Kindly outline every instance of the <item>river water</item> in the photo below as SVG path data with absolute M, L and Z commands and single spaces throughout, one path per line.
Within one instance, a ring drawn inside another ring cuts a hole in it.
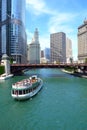
M 87 79 L 79 78 L 80 77 L 75 77 L 65 73 L 58 69 L 32 69 L 28 71 L 23 75 L 21 76 L 15 76 L 12 78 L 5 81 L 0 81 L 0 130 L 87 130 Z M 43 79 L 44 84 L 42 89 L 37 95 L 30 99 L 25 101 L 15 101 L 11 96 L 11 87 L 12 83 L 14 83 L 22 79 L 27 78 L 32 74 L 36 74 Z

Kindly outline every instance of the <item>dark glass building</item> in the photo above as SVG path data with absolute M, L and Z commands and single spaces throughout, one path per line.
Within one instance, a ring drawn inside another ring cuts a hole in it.
M 7 54 L 8 56 L 13 58 L 14 63 L 26 63 L 27 59 L 27 42 L 26 38 L 27 40 L 25 29 L 25 0 L 0 0 L 0 58 L 1 58 L 3 54 Z

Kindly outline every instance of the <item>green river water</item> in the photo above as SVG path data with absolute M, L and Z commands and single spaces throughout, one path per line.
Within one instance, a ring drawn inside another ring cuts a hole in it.
M 50 69 L 46 68 L 48 69 L 32 69 L 28 71 L 26 71 L 24 75 L 20 76 L 15 76 L 11 78 L 4 81 L 0 81 L 0 130 L 87 130 L 87 79 L 76 77 L 73 76 L 65 73 L 58 69 Z M 21 80 L 21 79 L 28 78 L 28 77 L 33 74 L 37 74 L 39 77 L 43 79 L 43 87 L 39 93 L 37 95 L 30 99 L 25 101 L 15 101 L 11 96 L 11 89 L 12 83 L 14 83 Z

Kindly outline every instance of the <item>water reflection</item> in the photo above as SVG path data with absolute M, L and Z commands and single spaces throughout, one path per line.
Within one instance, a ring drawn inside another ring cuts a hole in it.
M 38 69 L 39 70 L 35 69 L 33 71 L 31 70 L 26 71 L 24 74 L 24 75 L 29 76 L 34 75 L 38 75 L 40 77 L 70 77 L 70 75 L 63 72 L 59 69 L 54 69 L 52 70 L 54 71 L 50 71 L 53 69 Z M 73 77 L 72 75 L 71 77 Z

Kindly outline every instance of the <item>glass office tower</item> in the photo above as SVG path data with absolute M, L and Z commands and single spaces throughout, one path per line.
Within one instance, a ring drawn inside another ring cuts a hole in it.
M 13 58 L 14 63 L 26 63 L 27 59 L 27 44 L 25 28 L 25 0 L 0 0 L 0 57 L 4 54 L 6 54 L 11 57 Z

